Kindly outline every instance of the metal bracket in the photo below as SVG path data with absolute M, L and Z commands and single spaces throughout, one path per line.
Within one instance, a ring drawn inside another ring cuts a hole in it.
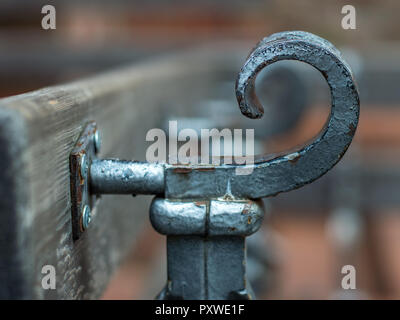
M 325 78 L 331 90 L 331 112 L 326 124 L 318 135 L 311 141 L 295 150 L 273 156 L 266 155 L 256 156 L 254 163 L 248 165 L 236 164 L 208 165 L 167 164 L 105 159 L 95 159 L 99 146 L 99 139 L 96 125 L 93 121 L 87 125 L 70 156 L 73 236 L 77 240 L 90 223 L 96 194 L 152 194 L 157 195 L 151 206 L 150 216 L 153 227 L 160 233 L 167 235 L 168 251 L 168 283 L 158 298 L 211 299 L 252 298 L 251 289 L 246 278 L 245 262 L 246 256 L 245 237 L 258 230 L 264 211 L 256 200 L 295 189 L 312 182 L 330 170 L 345 153 L 351 142 L 358 124 L 359 110 L 358 92 L 351 70 L 336 48 L 326 40 L 307 32 L 295 31 L 274 34 L 260 41 L 250 54 L 238 75 L 236 83 L 236 96 L 242 114 L 250 118 L 260 118 L 265 112 L 255 93 L 255 79 L 262 69 L 280 60 L 298 60 L 309 64 L 319 70 Z M 237 169 L 251 168 L 247 174 L 237 174 Z
M 100 142 L 99 133 L 95 122 L 91 121 L 86 125 L 70 155 L 70 175 L 71 197 L 71 205 L 72 223 L 73 239 L 77 240 L 88 226 L 94 214 L 93 210 L 98 196 L 90 192 L 89 169 L 91 164 L 100 148 Z

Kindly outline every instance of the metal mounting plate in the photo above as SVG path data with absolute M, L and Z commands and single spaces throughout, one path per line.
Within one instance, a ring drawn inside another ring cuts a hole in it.
M 93 210 L 96 200 L 96 196 L 90 194 L 89 187 L 89 171 L 90 165 L 96 154 L 96 138 L 98 139 L 97 127 L 95 122 L 89 122 L 85 127 L 74 147 L 70 155 L 70 175 L 71 197 L 71 205 L 72 223 L 73 239 L 78 240 L 87 227 L 94 214 Z

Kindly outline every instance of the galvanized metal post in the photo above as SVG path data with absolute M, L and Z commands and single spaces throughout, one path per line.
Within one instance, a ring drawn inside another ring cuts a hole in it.
M 189 201 L 169 200 L 162 198 L 155 198 L 150 208 L 150 216 L 153 227 L 161 234 L 167 235 L 168 279 L 166 286 L 159 296 L 160 299 L 249 299 L 254 297 L 246 276 L 246 255 L 245 238 L 258 230 L 261 224 L 264 214 L 261 201 L 230 200 L 209 200 Z

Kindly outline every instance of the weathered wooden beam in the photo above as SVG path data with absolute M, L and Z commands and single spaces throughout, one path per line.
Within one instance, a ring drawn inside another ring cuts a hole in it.
M 220 49 L 201 49 L 182 54 L 155 59 L 91 78 L 65 85 L 52 87 L 29 93 L 0 100 L 0 298 L 69 299 L 89 299 L 99 297 L 104 289 L 110 276 L 131 247 L 135 238 L 148 214 L 148 197 L 104 196 L 98 205 L 90 226 L 79 240 L 73 242 L 71 230 L 71 217 L 69 155 L 85 123 L 90 120 L 95 120 L 103 136 L 103 144 L 100 156 L 144 160 L 146 146 L 145 135 L 149 129 L 158 127 L 166 114 L 170 115 L 174 112 L 190 115 L 196 102 L 205 97 L 217 80 L 220 73 L 230 69 L 235 55 L 229 54 L 229 46 L 221 46 Z M 41 284 L 43 276 L 42 267 L 46 265 L 53 265 L 56 270 L 56 290 L 44 290 Z

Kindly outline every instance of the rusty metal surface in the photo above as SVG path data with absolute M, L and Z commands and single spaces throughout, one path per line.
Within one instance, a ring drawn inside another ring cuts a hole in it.
M 186 168 L 185 174 L 181 172 L 184 167 L 166 165 L 166 196 L 176 198 L 195 198 L 201 196 L 222 196 L 226 194 L 228 183 L 232 195 L 239 198 L 259 198 L 275 195 L 281 192 L 293 190 L 311 182 L 323 175 L 339 161 L 346 151 L 352 140 L 358 123 L 359 111 L 359 99 L 356 85 L 350 69 L 337 50 L 329 42 L 311 34 L 303 32 L 287 32 L 273 35 L 261 41 L 249 56 L 238 77 L 236 91 L 239 105 L 243 114 L 251 118 L 260 118 L 263 114 L 263 109 L 256 97 L 254 90 L 254 84 L 257 73 L 270 64 L 280 60 L 291 59 L 302 61 L 312 65 L 320 71 L 327 81 L 331 91 L 331 111 L 328 121 L 317 137 L 310 143 L 296 150 L 277 156 L 261 156 L 256 158 L 252 173 L 247 175 L 235 175 L 237 165 L 209 166 L 206 171 L 203 166 Z
M 277 61 L 291 59 L 305 62 L 313 66 L 320 71 L 325 78 L 331 90 L 331 112 L 328 120 L 321 132 L 309 143 L 295 150 L 278 155 L 263 155 L 256 157 L 254 165 L 249 165 L 253 173 L 240 175 L 236 174 L 238 168 L 245 168 L 245 165 L 165 165 L 165 197 L 170 198 L 176 198 L 185 199 L 207 197 L 218 197 L 226 195 L 228 188 L 230 194 L 237 198 L 248 198 L 253 199 L 271 196 L 298 188 L 315 180 L 327 172 L 341 159 L 351 142 L 358 124 L 359 110 L 359 100 L 357 88 L 350 69 L 336 48 L 326 40 L 305 32 L 287 32 L 273 35 L 261 41 L 249 56 L 238 76 L 236 91 L 239 105 L 243 114 L 251 118 L 260 118 L 263 114 L 263 108 L 258 101 L 254 92 L 254 85 L 257 74 L 265 67 Z M 121 184 L 116 181 L 112 193 L 136 193 L 135 186 L 131 184 L 132 190 L 126 190 L 127 183 Z M 101 189 L 101 179 L 95 181 L 94 189 Z
M 86 226 L 84 222 L 83 213 L 86 205 L 90 209 L 94 208 L 97 196 L 89 190 L 90 185 L 89 176 L 89 169 L 96 152 L 94 142 L 94 138 L 97 131 L 96 123 L 92 121 L 86 125 L 75 146 L 70 155 L 70 171 L 71 175 L 70 179 L 71 191 L 71 207 L 73 239 L 77 240 L 85 230 Z M 91 215 L 93 216 L 94 212 L 92 209 Z

